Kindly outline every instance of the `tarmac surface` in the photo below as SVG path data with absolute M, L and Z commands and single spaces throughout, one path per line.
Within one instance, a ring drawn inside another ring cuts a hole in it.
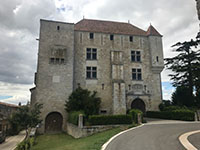
M 200 128 L 200 122 L 189 122 L 179 121 L 165 120 L 151 119 L 147 119 L 148 123 L 143 126 L 139 128 L 134 129 L 122 134 L 119 136 L 113 139 L 108 145 L 105 150 L 147 150 L 145 149 L 152 150 L 183 150 L 185 149 L 179 141 L 179 136 L 187 132 L 192 131 L 199 130 Z M 195 134 L 197 135 L 191 135 L 189 139 L 190 139 L 193 144 L 199 149 L 200 134 Z
M 0 150 L 14 150 L 16 148 L 17 144 L 21 142 L 25 137 L 26 133 L 27 132 L 23 131 L 21 132 L 17 135 L 15 136 L 11 136 L 7 138 L 6 137 L 5 143 L 4 141 L 1 145 L 0 143 Z
M 195 147 L 199 150 L 200 150 L 200 133 L 196 133 L 198 134 L 194 134 L 188 137 L 189 142 Z

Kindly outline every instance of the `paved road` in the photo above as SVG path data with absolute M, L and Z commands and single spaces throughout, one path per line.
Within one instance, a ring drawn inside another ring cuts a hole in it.
M 175 122 L 171 121 L 158 121 L 156 122 L 154 121 L 139 128 L 132 130 L 121 135 L 116 138 L 107 146 L 106 150 L 181 150 L 185 149 L 183 147 L 180 143 L 178 139 L 179 136 L 186 132 L 192 131 L 200 129 L 200 123 L 194 123 L 180 122 L 180 123 L 176 121 Z M 196 142 L 195 140 L 192 141 Z
M 200 133 L 196 133 L 198 134 L 194 134 L 188 137 L 189 142 L 199 150 L 200 150 Z
M 23 131 L 19 133 L 19 135 L 8 137 L 4 143 L 0 144 L 0 150 L 14 150 L 14 149 L 18 143 L 20 143 L 25 137 L 26 132 L 24 131 Z

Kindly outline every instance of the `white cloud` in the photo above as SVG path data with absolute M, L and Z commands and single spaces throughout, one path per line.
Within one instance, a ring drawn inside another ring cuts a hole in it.
M 32 86 L 33 88 L 33 84 L 28 84 L 30 85 L 26 84 L 27 85 L 19 84 L 15 84 L 11 83 L 13 84 L 8 83 L 0 82 L 0 95 L 3 96 L 11 96 L 13 97 L 1 100 L 0 101 L 9 103 L 18 104 L 20 101 L 22 104 L 26 104 L 29 100 L 30 102 L 30 94 L 29 90 Z

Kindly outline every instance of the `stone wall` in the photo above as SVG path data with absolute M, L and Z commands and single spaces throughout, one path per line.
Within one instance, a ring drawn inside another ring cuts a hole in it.
M 41 117 L 43 120 L 40 131 L 44 133 L 45 123 L 45 119 L 48 114 L 52 112 L 57 112 L 61 114 L 63 118 L 63 130 L 65 126 L 67 115 L 64 109 L 64 104 L 71 92 L 79 86 L 87 89 L 91 91 L 97 91 L 102 100 L 101 107 L 101 112 L 108 114 L 122 114 L 126 113 L 126 110 L 131 108 L 131 103 L 137 98 L 141 98 L 144 102 L 147 110 L 158 110 L 158 106 L 161 102 L 162 98 L 162 94 L 160 73 L 163 68 L 163 58 L 162 37 L 158 36 L 133 36 L 133 41 L 129 40 L 130 36 L 126 35 L 114 34 L 114 40 L 110 40 L 110 34 L 100 33 L 94 33 L 94 38 L 90 39 L 89 32 L 74 31 L 74 24 L 53 21 L 41 20 L 40 29 L 39 47 L 37 73 L 36 72 L 35 80 L 36 88 L 31 90 L 32 94 L 32 105 L 36 102 L 43 103 L 43 107 Z M 86 66 L 97 67 L 97 79 L 86 79 Z M 97 60 L 86 60 L 86 48 L 97 48 Z M 140 68 L 142 71 L 142 80 L 132 80 L 132 68 Z M 132 50 L 141 52 L 141 62 L 131 62 L 131 52 Z
M 41 128 L 39 130 L 40 132 L 44 132 L 45 124 L 45 119 L 48 114 L 52 112 L 58 112 L 62 115 L 63 119 L 63 129 L 67 118 L 64 108 L 65 101 L 66 101 L 73 90 L 73 78 L 74 56 L 74 24 L 41 20 L 40 25 L 39 51 L 38 56 L 38 61 L 36 81 L 35 97 L 36 101 L 43 104 L 43 108 L 41 113 L 41 117 L 43 120 Z
M 83 128 L 79 128 L 79 127 L 70 123 L 67 123 L 67 127 L 65 131 L 70 135 L 74 137 L 74 138 L 78 138 L 85 137 L 91 135 L 95 133 L 101 132 L 106 130 L 111 129 L 114 127 L 118 127 L 120 125 L 115 125 L 99 126 L 84 126 Z
M 90 90 L 96 90 L 102 99 L 102 104 L 101 109 L 104 110 L 111 114 L 117 112 L 118 109 L 126 109 L 130 107 L 130 103 L 126 101 L 128 103 L 120 103 L 117 107 L 113 107 L 117 101 L 117 94 L 112 92 L 117 91 L 119 96 L 119 90 L 116 89 L 114 90 L 114 80 L 117 76 L 119 81 L 125 83 L 124 89 L 120 89 L 121 93 L 125 92 L 124 99 L 126 99 L 125 95 L 129 94 L 129 99 L 133 100 L 138 97 L 145 97 L 143 100 L 147 106 L 147 110 L 158 110 L 158 106 L 162 99 L 162 94 L 160 74 L 164 66 L 163 61 L 163 56 L 162 41 L 161 37 L 155 36 L 133 36 L 133 42 L 129 42 L 129 35 L 114 35 L 114 39 L 112 42 L 110 39 L 110 34 L 98 33 L 94 33 L 94 39 L 89 39 L 89 32 L 85 32 L 75 31 L 75 74 L 74 87 L 77 88 L 79 84 L 82 88 L 86 88 Z M 97 80 L 86 80 L 86 66 L 97 66 Z M 86 60 L 86 48 L 97 48 L 97 60 Z M 140 81 L 132 80 L 132 68 L 142 68 L 142 80 Z M 141 52 L 141 62 L 131 62 L 131 50 L 136 50 Z M 122 60 L 117 64 L 112 62 L 112 52 L 121 52 Z M 142 85 L 142 91 L 137 95 L 132 87 L 137 84 Z M 121 73 L 116 71 L 120 71 L 121 69 Z M 119 65 L 118 67 L 115 65 Z

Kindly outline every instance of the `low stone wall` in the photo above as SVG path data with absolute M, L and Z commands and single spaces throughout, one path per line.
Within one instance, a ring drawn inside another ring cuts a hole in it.
M 81 128 L 80 128 L 77 126 L 70 123 L 67 123 L 67 130 L 66 128 L 67 132 L 66 130 L 67 133 L 75 138 L 79 138 L 84 137 L 91 135 L 95 133 L 101 132 L 112 128 L 114 127 L 118 127 L 120 125 L 114 125 L 98 126 L 85 126 Z

